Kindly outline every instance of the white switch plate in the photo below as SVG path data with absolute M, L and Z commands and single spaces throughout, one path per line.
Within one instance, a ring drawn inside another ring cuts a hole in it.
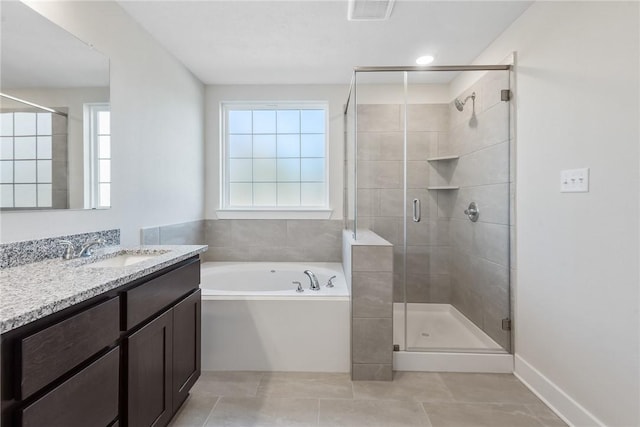
M 589 168 L 582 168 L 580 169 L 565 170 L 561 171 L 561 181 L 560 192 L 589 192 Z

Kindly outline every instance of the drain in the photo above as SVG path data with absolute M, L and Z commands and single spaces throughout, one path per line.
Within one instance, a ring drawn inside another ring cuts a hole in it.
M 423 332 L 422 331 L 421 336 L 425 337 L 429 337 L 430 335 L 429 333 Z
M 271 273 L 275 273 L 277 271 L 275 270 L 270 270 Z

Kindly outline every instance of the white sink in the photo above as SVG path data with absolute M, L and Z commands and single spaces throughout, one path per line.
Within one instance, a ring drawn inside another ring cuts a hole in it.
M 129 266 L 145 261 L 152 259 L 162 254 L 161 253 L 153 254 L 138 254 L 124 253 L 102 260 L 86 264 L 83 266 L 92 268 L 95 267 L 101 268 L 118 267 L 122 267 Z

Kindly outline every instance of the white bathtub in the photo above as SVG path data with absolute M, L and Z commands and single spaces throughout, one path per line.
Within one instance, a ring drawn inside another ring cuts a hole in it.
M 349 296 L 341 263 L 244 263 L 211 262 L 202 264 L 201 290 L 202 294 L 202 370 L 304 371 L 311 372 L 349 372 L 350 356 L 350 307 Z M 315 272 L 321 286 L 319 291 L 311 291 L 309 278 L 302 272 L 307 269 Z M 329 277 L 336 275 L 333 288 L 326 287 Z M 296 281 L 302 282 L 304 292 L 298 293 Z

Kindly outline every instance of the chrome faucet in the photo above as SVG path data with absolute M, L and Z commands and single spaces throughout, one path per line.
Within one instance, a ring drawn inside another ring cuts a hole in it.
M 75 250 L 74 246 L 72 242 L 67 240 L 61 240 L 57 242 L 59 243 L 59 244 L 64 246 L 65 250 L 62 257 L 63 259 L 68 260 L 75 258 Z
M 60 240 L 58 243 L 66 247 L 62 257 L 63 259 L 68 260 L 80 257 L 89 257 L 93 255 L 93 247 L 102 244 L 106 242 L 102 239 L 95 240 L 84 243 L 79 252 L 76 254 L 74 246 L 72 242 L 67 240 Z
M 97 245 L 99 245 L 104 243 L 106 242 L 102 239 L 98 239 L 96 240 L 87 242 L 83 244 L 80 250 L 76 256 L 79 257 L 89 257 L 93 255 L 93 247 Z
M 310 281 L 310 289 L 316 291 L 320 290 L 320 287 L 319 282 L 316 276 L 313 272 L 309 270 L 305 270 L 304 273 L 305 274 L 309 277 Z

